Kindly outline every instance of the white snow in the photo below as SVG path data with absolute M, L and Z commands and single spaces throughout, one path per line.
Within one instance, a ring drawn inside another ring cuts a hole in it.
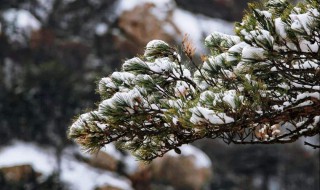
M 108 99 L 107 99 L 103 101 L 99 104 L 98 112 L 103 113 L 106 107 L 113 108 L 115 108 L 114 101 L 114 99 L 110 98 Z
M 130 84 L 135 77 L 135 75 L 131 73 L 127 72 L 113 72 L 110 77 L 110 78 L 122 81 L 127 84 Z
M 221 68 L 223 65 L 223 63 L 226 59 L 228 55 L 228 53 L 223 53 L 221 54 L 220 54 L 216 56 L 210 56 L 207 61 L 203 63 L 203 67 L 201 67 L 205 70 L 207 70 L 211 71 L 213 69 L 217 69 L 219 65 Z
M 52 10 L 53 6 L 54 0 L 37 0 L 40 6 L 40 8 L 35 9 L 36 14 L 37 14 L 42 18 L 40 19 L 45 20 L 49 17 L 48 16 Z M 67 1 L 72 1 L 70 0 L 64 0 Z
M 152 60 L 157 57 L 154 57 L 154 54 L 159 54 L 160 51 L 163 51 L 164 48 L 169 48 L 169 45 L 165 42 L 161 40 L 153 40 L 151 41 L 147 44 L 145 49 L 144 56 L 147 60 Z
M 29 12 L 25 10 L 15 9 L 7 9 L 3 14 L 5 21 L 12 24 L 19 29 L 25 30 L 29 31 L 36 30 L 40 29 L 41 25 L 41 23 Z
M 169 151 L 166 155 L 174 157 L 181 156 L 190 156 L 194 158 L 194 163 L 197 168 L 210 168 L 212 165 L 211 161 L 207 155 L 199 149 L 191 145 L 182 145 L 182 146 L 178 148 L 181 150 L 181 154 L 176 154 L 174 150 Z
M 295 87 L 300 88 L 311 89 L 316 90 L 320 90 L 320 85 L 315 85 L 313 86 L 309 85 L 305 85 L 295 82 L 291 82 L 289 83 Z
M 84 121 L 89 119 L 92 118 L 90 111 L 89 113 L 85 113 L 79 116 L 79 118 L 71 125 L 70 130 L 72 132 L 74 130 L 80 129 L 84 127 L 85 123 Z
M 155 5 L 155 6 L 160 10 L 154 13 L 165 12 L 169 9 L 169 11 L 173 7 L 175 6 L 175 2 L 172 0 L 120 0 L 116 3 L 118 3 L 115 9 L 116 9 L 115 12 L 119 15 L 126 11 L 134 9 L 135 7 L 146 3 L 151 3 Z
M 134 58 L 129 59 L 124 62 L 122 66 L 123 70 L 126 71 L 130 70 L 131 66 L 135 64 L 139 64 L 138 65 L 148 68 L 147 67 L 146 63 L 139 58 L 138 57 L 134 57 Z
M 69 184 L 71 189 L 78 190 L 86 190 L 93 189 L 98 186 L 104 186 L 108 185 L 119 188 L 128 190 L 132 189 L 130 181 L 111 172 L 98 169 L 92 167 L 84 163 L 78 161 L 70 155 L 65 155 L 62 160 L 61 165 L 61 172 L 62 172 L 60 176 L 61 180 Z
M 200 73 L 199 69 L 198 71 L 197 69 L 194 73 L 194 77 L 193 79 L 196 83 L 199 88 L 203 91 L 207 90 L 209 88 L 209 84 L 204 80 L 203 79 L 203 74 L 205 77 L 207 73 Z M 206 64 L 205 62 L 204 64 Z
M 78 161 L 68 152 L 72 152 L 71 148 L 64 150 L 64 154 L 62 158 L 61 167 L 61 180 L 65 181 L 71 185 L 72 189 L 78 190 L 82 190 L 93 189 L 97 186 L 108 185 L 125 189 L 132 189 L 131 186 L 130 181 L 111 172 L 98 169 L 91 167 L 84 163 Z
M 124 164 L 125 168 L 124 168 L 126 173 L 130 175 L 131 174 L 135 173 L 138 169 L 139 162 L 131 155 L 130 154 L 123 156 L 121 159 Z
M 275 24 L 275 30 L 278 35 L 284 39 L 286 39 L 287 35 L 286 30 L 286 24 L 283 22 L 282 22 L 281 18 L 277 18 L 274 20 Z
M 236 95 L 236 91 L 234 90 L 231 90 L 224 92 L 222 100 L 227 103 L 234 109 L 236 108 L 235 101 Z
M 296 97 L 296 101 L 307 98 L 307 97 L 311 97 L 315 98 L 320 99 L 320 93 L 319 92 L 315 92 L 311 93 L 306 92 L 301 94 L 300 94 Z
M 147 64 L 150 70 L 156 73 L 163 73 L 163 72 L 172 70 L 175 66 L 176 64 L 171 61 L 170 58 L 166 57 L 162 57 L 164 58 L 159 58 L 157 59 L 153 62 L 148 62 Z
M 100 94 L 103 94 L 105 88 L 110 88 L 115 89 L 117 88 L 115 84 L 112 82 L 111 78 L 107 77 L 102 78 L 99 82 L 98 87 Z
M 226 103 L 231 106 L 231 107 L 234 111 L 236 108 L 235 100 L 238 99 L 241 101 L 243 101 L 244 97 L 240 95 L 238 96 L 237 97 L 236 90 L 229 90 L 227 91 L 226 91 L 218 93 L 214 93 L 211 91 L 204 91 L 200 96 L 200 101 L 202 101 L 206 102 L 206 98 L 210 98 L 213 99 L 212 105 L 215 106 L 217 102 L 221 102 L 222 101 Z
M 313 19 L 309 12 L 304 14 L 291 14 L 289 15 L 292 21 L 291 28 L 291 29 L 299 31 L 305 31 L 309 36 L 310 34 L 310 30 L 308 26 L 309 22 Z
M 241 53 L 244 47 L 248 46 L 250 45 L 244 42 L 241 42 L 237 44 L 228 49 L 228 52 L 233 53 Z
M 159 19 L 157 20 L 163 21 L 167 19 L 168 19 L 169 16 L 171 11 L 175 8 L 176 8 L 176 4 L 174 0 L 152 0 L 152 2 L 155 6 L 152 10 L 151 8 L 151 13 Z
M 187 78 L 191 79 L 191 75 L 192 77 L 190 70 L 188 69 L 183 69 L 183 76 Z
M 236 66 L 234 69 L 234 72 L 237 73 L 242 73 L 246 72 L 248 68 L 247 64 L 243 61 L 240 61 Z
M 176 8 L 178 9 L 175 9 L 172 16 L 174 24 L 178 27 L 181 32 L 189 35 L 190 39 L 195 45 L 200 52 L 203 51 L 203 41 L 204 37 L 214 32 L 220 32 L 228 34 L 233 34 L 233 24 L 219 19 L 214 19 L 200 15 L 193 14 L 188 11 L 182 9 Z
M 299 43 L 300 48 L 302 52 L 313 52 L 317 53 L 319 49 L 319 46 L 317 42 L 313 43 L 310 42 L 306 40 L 301 40 Z
M 99 123 L 101 122 L 96 122 L 96 126 L 100 128 L 101 130 L 105 130 L 108 126 L 105 124 Z
M 193 108 L 189 109 L 192 113 L 192 115 L 189 121 L 195 124 L 201 124 L 201 123 L 209 121 L 212 124 L 225 124 L 229 123 L 234 122 L 234 119 L 228 116 L 224 113 L 216 113 L 212 110 L 200 106 Z
M 260 14 L 265 16 L 265 17 L 269 19 L 270 17 L 271 19 L 272 15 L 269 11 L 263 11 L 257 10 Z
M 206 101 L 207 98 L 211 98 L 215 96 L 215 95 L 216 94 L 211 91 L 208 90 L 203 92 L 200 94 L 200 101 Z
M 228 70 L 222 70 L 223 75 L 227 78 L 230 78 L 231 79 L 236 77 L 236 75 L 232 72 Z M 229 57 L 228 55 L 227 59 Z M 227 60 L 228 61 L 231 59 Z
M 152 49 L 157 48 L 161 46 L 169 46 L 167 43 L 161 40 L 154 40 L 150 41 L 146 46 L 147 51 L 148 49 Z M 149 52 L 145 53 L 146 54 Z
M 155 110 L 159 110 L 159 107 L 161 106 L 154 104 L 152 104 L 150 105 L 151 109 Z
M 232 35 L 224 34 L 226 33 L 216 32 L 217 31 L 213 32 L 205 38 L 205 43 L 210 45 L 213 42 L 211 41 L 215 41 L 217 40 L 222 41 L 220 40 L 224 41 L 225 44 L 220 44 L 223 45 L 235 45 L 239 43 L 240 43 L 240 37 Z
M 264 49 L 250 46 L 245 46 L 242 51 L 242 59 L 246 59 L 251 60 L 251 59 L 256 60 L 262 60 L 266 58 L 264 54 L 265 54 L 265 50 Z
M 177 125 L 179 120 L 178 119 L 177 117 L 172 117 L 172 121 L 174 125 Z
M 294 107 L 302 107 L 310 105 L 314 104 L 313 103 L 313 102 L 308 100 L 308 101 L 303 102 L 299 104 L 296 106 Z
M 61 162 L 61 170 L 60 179 L 64 182 L 68 184 L 71 190 L 88 190 L 93 189 L 98 186 L 108 185 L 128 190 L 132 190 L 131 183 L 129 180 L 114 173 L 107 171 L 94 168 L 90 166 L 83 162 L 78 161 L 73 155 L 75 153 L 79 153 L 79 150 L 74 148 L 69 147 L 64 150 L 62 155 Z M 29 143 L 17 141 L 8 146 L 0 149 L 0 167 L 6 167 L 19 165 L 26 164 L 30 164 L 36 171 L 41 173 L 46 177 L 54 172 L 58 170 L 58 163 L 55 152 L 53 148 L 43 147 L 38 146 L 32 143 Z
M 189 90 L 189 86 L 186 82 L 182 81 L 178 81 L 175 88 L 174 89 L 176 98 L 177 97 L 182 97 L 180 96 L 184 97 L 188 94 Z
M 25 164 L 30 164 L 36 171 L 40 172 L 46 176 L 51 174 L 52 172 L 56 170 L 58 166 L 55 159 L 55 153 L 53 149 L 47 148 L 41 148 L 33 144 L 29 143 L 18 142 L 14 142 L 9 146 L 0 149 L 0 167 L 6 167 Z
M 320 64 L 313 60 L 311 61 L 312 60 L 308 60 L 302 63 L 300 61 L 292 65 L 283 65 L 283 67 L 285 67 L 289 69 L 303 70 L 304 69 L 316 69 L 320 68 Z M 270 71 L 276 71 L 278 70 L 277 67 L 273 66 L 275 67 L 271 67 Z M 284 84 L 282 84 L 286 86 L 282 86 L 282 88 L 288 88 L 288 86 Z
M 78 130 L 80 130 L 85 127 L 87 123 L 93 119 L 93 115 L 97 116 L 98 117 L 103 117 L 105 119 L 108 117 L 102 116 L 96 111 L 90 111 L 92 112 L 85 113 L 79 116 L 77 120 L 71 125 L 70 129 L 70 133 L 73 133 L 77 131 Z M 97 121 L 94 121 L 95 125 L 96 126 L 102 130 L 103 130 L 108 127 L 106 124 L 101 123 Z
M 233 35 L 234 33 L 234 24 L 221 19 L 213 18 L 204 16 L 204 15 L 199 14 L 194 16 L 199 20 L 200 28 L 205 37 L 206 36 L 207 36 L 214 32 L 219 32 L 223 34 L 229 35 Z M 193 13 L 188 13 L 191 14 Z M 203 41 L 202 39 L 201 41 Z
M 308 69 L 313 68 L 315 69 L 320 68 L 320 64 L 316 62 L 312 61 L 306 61 L 302 64 L 298 64 L 291 66 L 295 69 Z M 290 67 L 288 66 L 287 66 L 288 68 Z
M 133 109 L 135 104 L 137 100 L 138 99 L 142 100 L 143 99 L 139 91 L 135 88 L 134 89 L 130 90 L 127 92 L 119 92 L 115 93 L 112 97 L 108 99 L 103 101 L 99 104 L 99 108 L 98 111 L 99 113 L 103 113 L 106 107 L 107 108 L 115 108 L 115 105 L 116 107 L 118 101 L 122 101 L 126 103 L 126 106 L 123 108 L 128 107 Z
M 317 126 L 315 125 L 319 124 L 320 120 L 320 116 L 315 116 L 314 119 L 313 125 Z
M 172 16 L 173 22 L 179 29 L 182 33 L 185 33 L 189 35 L 191 41 L 196 42 L 196 47 L 201 47 L 200 44 L 200 42 L 203 36 L 202 35 L 201 30 L 199 25 L 199 21 L 194 15 L 187 11 L 178 8 L 173 12 Z
M 41 24 L 31 13 L 26 10 L 20 9 L 16 9 L 12 8 L 2 12 L 0 16 L 3 16 L 3 20 L 7 27 L 1 30 L 3 31 L 0 32 L 6 33 L 8 36 L 9 41 L 13 42 L 17 42 L 22 44 L 26 46 L 28 42 L 27 39 L 31 35 L 32 31 L 35 31 L 40 29 L 41 28 Z
M 274 105 L 273 104 L 272 109 L 279 111 L 283 111 L 284 107 L 279 105 Z
M 178 100 L 169 100 L 168 103 L 170 107 L 180 109 L 183 107 L 183 101 L 180 99 L 176 99 Z
M 108 30 L 108 25 L 104 23 L 98 23 L 96 26 L 95 31 L 96 35 L 101 36 L 105 34 Z
M 253 37 L 254 38 L 255 38 L 257 43 L 262 46 L 264 46 L 264 41 L 267 41 L 270 46 L 272 46 L 274 42 L 274 40 L 273 36 L 271 36 L 270 32 L 265 30 L 253 30 L 255 31 L 250 31 L 250 33 Z

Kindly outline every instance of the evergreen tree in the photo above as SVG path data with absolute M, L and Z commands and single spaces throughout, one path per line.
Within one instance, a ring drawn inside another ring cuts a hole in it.
M 319 49 L 320 41 L 320 0 L 309 0 L 294 6 L 283 0 L 270 0 L 263 5 L 250 5 L 249 10 L 241 23 L 237 23 L 235 29 L 237 35 L 231 36 L 219 33 L 213 33 L 205 39 L 205 44 L 210 50 L 210 55 L 203 57 L 204 63 L 199 66 L 195 63 L 194 50 L 188 41 L 184 41 L 182 52 L 162 41 L 155 40 L 148 43 L 143 56 L 130 59 L 125 61 L 120 72 L 114 72 L 108 77 L 101 79 L 98 85 L 98 91 L 102 98 L 97 110 L 80 115 L 69 129 L 69 137 L 75 140 L 88 151 L 93 151 L 97 150 L 107 143 L 115 142 L 119 148 L 130 150 L 139 159 L 149 161 L 157 157 L 163 156 L 166 152 L 173 149 L 179 154 L 179 146 L 203 138 L 221 138 L 225 143 L 246 144 L 262 144 L 291 143 L 303 136 L 315 136 L 320 134 L 320 53 Z M 316 149 L 320 146 L 305 142 Z

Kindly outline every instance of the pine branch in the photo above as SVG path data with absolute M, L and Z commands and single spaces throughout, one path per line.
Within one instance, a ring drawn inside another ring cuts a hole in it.
M 270 0 L 266 5 L 266 10 L 253 6 L 251 10 L 236 27 L 237 36 L 230 36 L 215 32 L 206 38 L 205 43 L 211 51 L 203 65 L 198 66 L 193 60 L 194 48 L 186 38 L 183 44 L 184 57 L 177 53 L 175 48 L 160 40 L 155 40 L 148 43 L 144 55 L 140 58 L 135 58 L 125 61 L 122 70 L 102 79 L 99 83 L 99 92 L 103 100 L 97 110 L 81 115 L 69 129 L 69 137 L 75 140 L 86 149 L 94 151 L 109 143 L 116 142 L 119 147 L 130 151 L 139 159 L 146 161 L 163 156 L 167 151 L 174 150 L 179 151 L 178 147 L 204 138 L 221 139 L 226 143 L 243 144 L 278 144 L 291 143 L 304 136 L 314 136 L 320 134 L 320 82 L 319 78 L 320 62 L 320 50 L 319 29 L 320 23 L 319 2 L 315 1 L 304 3 L 305 9 L 295 8 L 283 0 Z M 197 69 L 194 73 L 186 67 L 189 62 Z M 306 142 L 305 144 L 316 148 L 320 147 Z M 184 61 L 181 57 L 188 58 Z

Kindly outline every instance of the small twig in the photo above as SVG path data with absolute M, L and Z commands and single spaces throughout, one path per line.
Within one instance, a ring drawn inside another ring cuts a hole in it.
M 195 49 L 192 44 L 190 40 L 188 39 L 188 35 L 185 35 L 183 40 L 182 45 L 183 51 L 187 57 L 193 65 L 198 70 L 200 74 L 203 78 L 203 79 L 208 85 L 212 85 L 211 84 L 206 78 L 203 74 L 201 70 L 195 62 L 194 63 L 193 57 L 195 53 Z
M 314 149 L 320 148 L 320 145 L 316 145 L 309 143 L 305 141 L 304 140 L 304 145 L 307 145 L 313 148 Z

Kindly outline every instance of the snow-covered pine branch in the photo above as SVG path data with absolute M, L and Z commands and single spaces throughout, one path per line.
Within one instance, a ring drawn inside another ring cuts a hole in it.
M 211 51 L 206 60 L 199 68 L 192 67 L 188 60 L 182 60 L 182 56 L 172 47 L 160 40 L 155 40 L 148 43 L 144 55 L 127 60 L 123 65 L 121 72 L 115 72 L 108 77 L 100 79 L 98 90 L 102 98 L 98 109 L 79 116 L 69 129 L 69 137 L 75 140 L 86 149 L 91 151 L 97 150 L 108 143 L 115 142 L 119 148 L 129 150 L 139 159 L 149 161 L 164 154 L 172 148 L 179 152 L 178 147 L 202 138 L 222 138 L 226 143 L 247 144 L 262 144 L 289 143 L 295 141 L 302 136 L 312 136 L 319 135 L 320 129 L 320 53 L 319 49 L 320 41 L 320 3 L 315 0 L 309 0 L 305 3 L 294 6 L 283 0 L 271 0 L 265 4 L 265 9 L 252 5 L 241 23 L 236 24 L 236 36 L 231 36 L 219 33 L 213 33 L 205 39 L 205 44 Z

